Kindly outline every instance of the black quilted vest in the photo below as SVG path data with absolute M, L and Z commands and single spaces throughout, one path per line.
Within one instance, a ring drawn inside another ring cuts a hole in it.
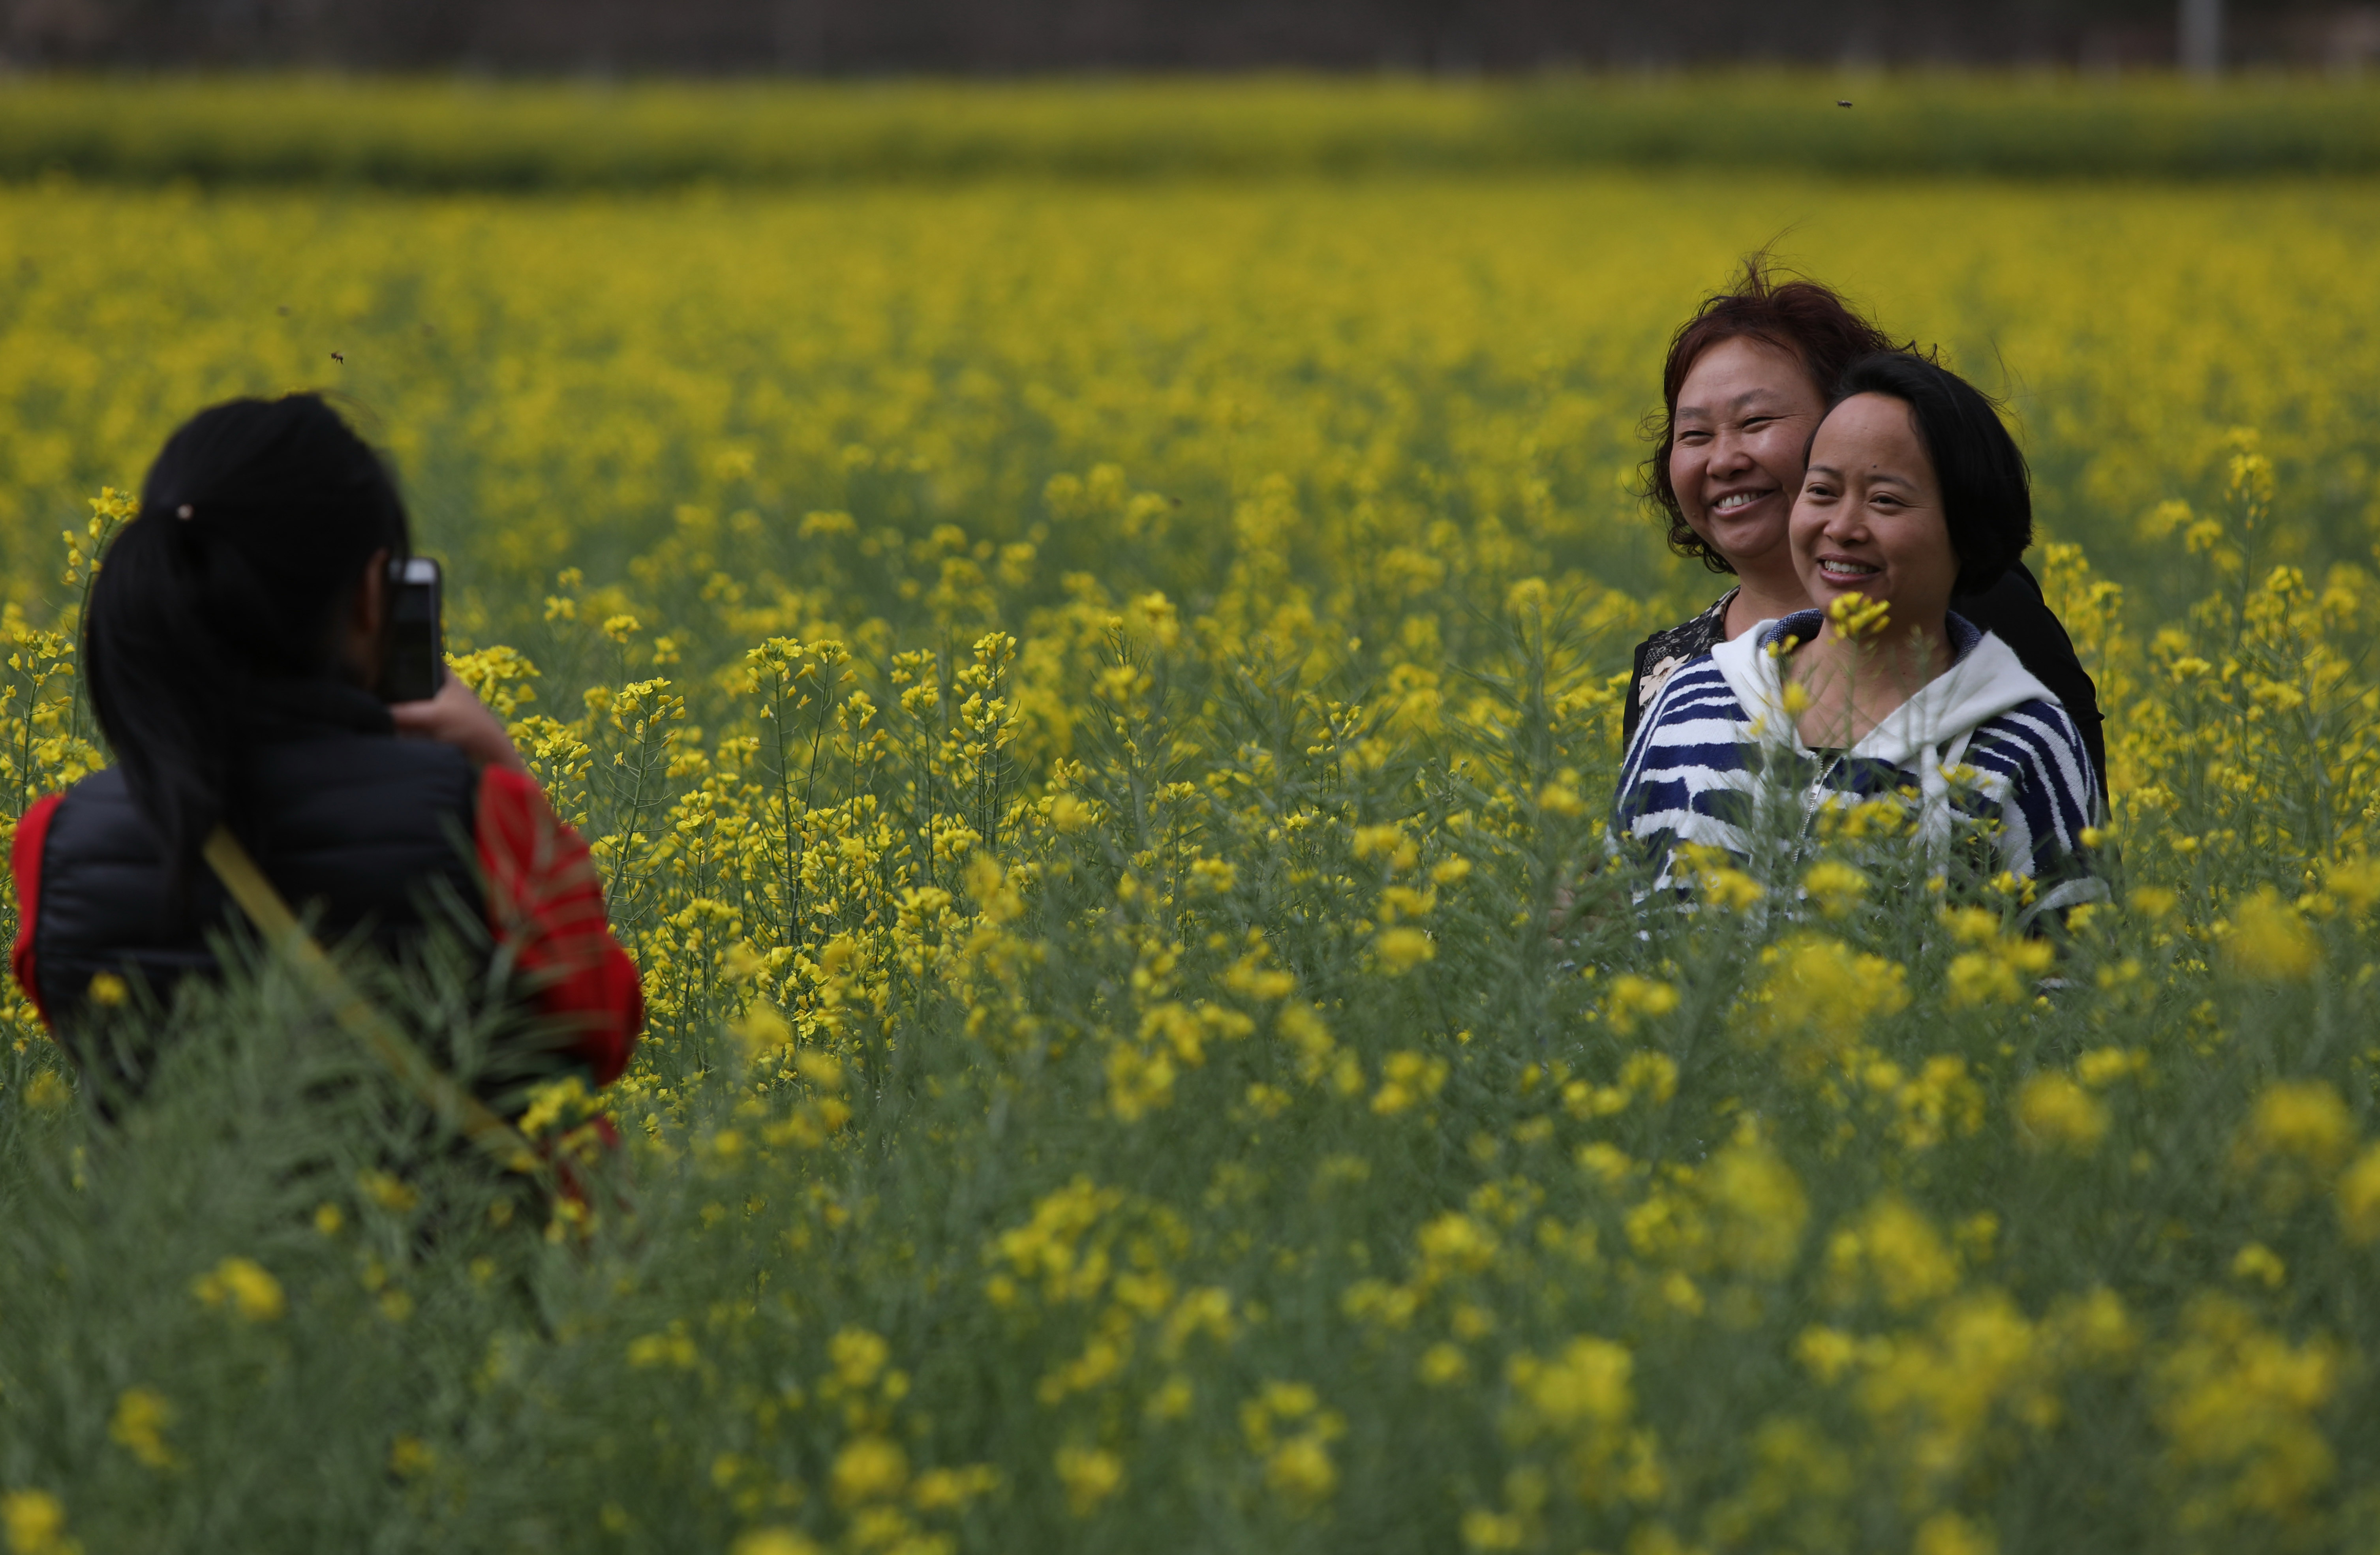
M 442 744 L 395 737 L 386 711 L 376 699 L 346 686 L 317 683 L 278 694 L 277 706 L 248 735 L 246 765 L 236 779 L 235 830 L 269 879 L 301 916 L 314 911 L 318 937 L 331 945 L 366 940 L 384 954 L 398 954 L 425 930 L 425 912 L 481 920 L 481 891 L 471 844 L 477 776 L 461 752 Z M 181 978 L 220 971 L 208 939 L 245 923 L 210 871 L 200 868 L 185 905 L 169 901 L 161 846 L 130 798 L 121 770 L 109 768 L 68 789 L 52 818 L 43 846 L 33 941 L 35 979 L 58 1037 L 88 1071 L 95 1064 L 124 1090 L 138 1091 L 147 1064 L 106 1042 L 107 1057 L 81 1039 L 96 1024 L 88 993 L 94 975 L 108 971 L 143 984 L 159 1007 L 167 1007 Z

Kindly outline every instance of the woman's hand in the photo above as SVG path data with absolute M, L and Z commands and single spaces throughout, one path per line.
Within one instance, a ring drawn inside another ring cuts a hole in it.
M 478 770 L 495 765 L 526 773 L 528 767 L 497 718 L 459 677 L 448 671 L 434 697 L 425 700 L 391 704 L 389 711 L 398 733 L 404 736 L 434 740 L 459 748 Z

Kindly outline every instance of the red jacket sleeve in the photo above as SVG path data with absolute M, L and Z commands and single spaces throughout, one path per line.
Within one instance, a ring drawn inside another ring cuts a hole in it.
M 50 1018 L 39 992 L 34 946 L 39 906 L 41 868 L 44 854 L 47 830 L 63 796 L 52 794 L 34 803 L 18 820 L 11 849 L 11 866 L 18 899 L 18 925 L 12 953 L 12 969 L 20 989 L 47 1026 Z
M 499 944 L 513 947 L 516 965 L 531 975 L 540 1010 L 573 1029 L 575 1049 L 598 1085 L 608 1084 L 624 1071 L 645 1016 L 638 969 L 609 933 L 600 879 L 583 841 L 553 814 L 538 784 L 526 774 L 491 766 L 480 777 L 475 832 L 478 855 L 487 885 L 486 919 Z

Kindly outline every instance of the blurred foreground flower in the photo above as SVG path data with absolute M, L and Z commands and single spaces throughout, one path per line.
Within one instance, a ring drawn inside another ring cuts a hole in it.
M 261 1266 L 243 1257 L 225 1257 L 212 1270 L 194 1281 L 193 1291 L 201 1303 L 212 1308 L 227 1305 L 250 1322 L 266 1322 L 280 1318 L 285 1308 L 285 1294 L 278 1281 Z

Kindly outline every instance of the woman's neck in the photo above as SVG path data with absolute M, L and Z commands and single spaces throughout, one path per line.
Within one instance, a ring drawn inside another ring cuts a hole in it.
M 1943 624 L 1917 624 L 1853 639 L 1843 635 L 1829 621 L 1813 641 L 1795 650 L 1781 667 L 1786 684 L 1800 687 L 1809 699 L 1795 720 L 1803 744 L 1813 747 L 1846 747 L 1857 744 L 1920 689 L 1949 668 L 1952 650 Z
M 1727 638 L 1733 638 L 1761 621 L 1779 618 L 1810 607 L 1810 601 L 1788 556 L 1783 566 L 1740 565 L 1738 591 L 1728 609 L 1724 624 Z

